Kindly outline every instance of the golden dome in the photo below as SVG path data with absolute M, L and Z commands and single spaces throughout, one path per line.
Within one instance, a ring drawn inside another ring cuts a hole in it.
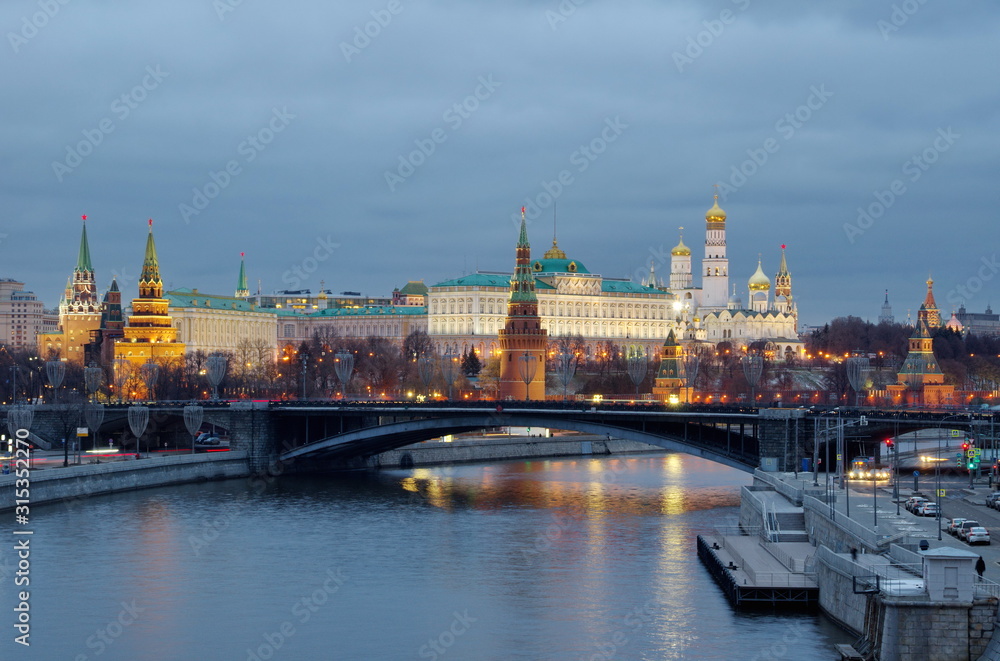
M 753 292 L 760 291 L 769 291 L 771 284 L 767 275 L 763 272 L 760 260 L 759 259 L 757 269 L 748 282 L 748 289 Z
M 544 259 L 566 259 L 566 254 L 557 245 L 555 238 L 554 237 L 552 247 L 544 253 Z
M 706 212 L 706 222 L 725 222 L 727 217 L 726 213 L 718 204 L 718 196 L 714 195 L 714 205 Z
M 678 244 L 671 251 L 671 256 L 691 256 L 691 249 L 684 244 L 681 237 Z

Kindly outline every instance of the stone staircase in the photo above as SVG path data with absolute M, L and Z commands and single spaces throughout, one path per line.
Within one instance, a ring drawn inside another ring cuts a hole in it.
M 804 512 L 799 511 L 797 512 L 779 512 L 772 515 L 779 531 L 777 542 L 809 542 L 806 530 Z

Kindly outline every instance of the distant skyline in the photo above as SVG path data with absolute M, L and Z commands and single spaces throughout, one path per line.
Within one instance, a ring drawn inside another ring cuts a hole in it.
M 764 271 L 773 279 L 784 243 L 802 324 L 817 325 L 846 314 L 877 321 L 886 288 L 898 322 L 921 305 L 929 275 L 944 319 L 964 301 L 970 312 L 993 305 L 1000 264 L 996 254 L 1000 128 L 996 62 L 1000 60 L 1000 9 L 994 3 L 756 1 L 589 3 L 517 1 L 494 5 L 437 0 L 415 6 L 400 0 L 333 4 L 300 0 L 278 5 L 220 0 L 132 6 L 80 0 L 65 5 L 18 1 L 0 5 L 5 100 L 0 113 L 5 158 L 0 163 L 0 276 L 19 280 L 54 308 L 76 260 L 82 214 L 86 214 L 93 262 L 102 293 L 117 274 L 126 301 L 135 295 L 149 217 L 153 220 L 165 286 L 232 295 L 244 251 L 251 290 L 327 289 L 385 296 L 412 279 L 429 285 L 479 269 L 512 271 L 519 207 L 526 206 L 534 255 L 551 246 L 555 201 L 560 247 L 596 274 L 640 279 L 654 259 L 657 273 L 666 277 L 680 225 L 697 266 L 704 253 L 704 219 L 716 184 L 727 219 L 730 278 L 743 296 L 760 254 Z

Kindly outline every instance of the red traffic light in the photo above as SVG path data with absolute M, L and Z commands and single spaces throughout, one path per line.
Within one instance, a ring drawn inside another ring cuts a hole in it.
M 894 441 L 891 439 L 886 439 L 885 442 L 886 447 L 890 449 L 894 447 Z
M 970 448 L 970 444 L 966 442 L 962 444 L 962 448 L 963 450 L 967 450 Z

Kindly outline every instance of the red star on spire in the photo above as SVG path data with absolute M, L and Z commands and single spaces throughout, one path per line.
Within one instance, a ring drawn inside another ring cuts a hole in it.
M 148 224 L 150 228 L 152 227 L 153 223 L 153 219 L 150 218 L 148 221 Z
M 81 217 L 83 221 L 86 221 L 87 217 L 87 215 L 82 215 Z
M 241 258 L 243 258 L 245 255 L 245 253 L 243 252 L 239 253 L 241 254 Z
M 781 247 L 782 250 L 786 249 L 786 244 L 782 244 Z

